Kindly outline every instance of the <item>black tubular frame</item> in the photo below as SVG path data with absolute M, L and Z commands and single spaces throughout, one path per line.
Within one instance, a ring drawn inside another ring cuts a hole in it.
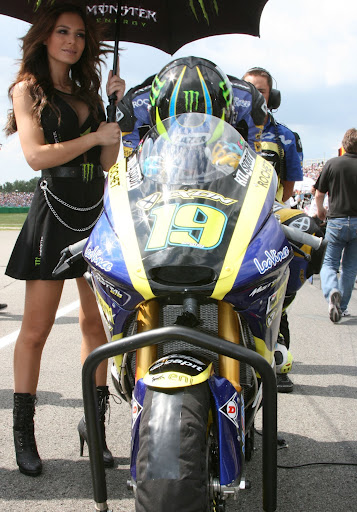
M 94 499 L 96 506 L 95 510 L 105 512 L 109 510 L 107 504 L 107 491 L 98 416 L 95 381 L 95 373 L 99 364 L 106 359 L 145 347 L 157 344 L 161 342 L 180 339 L 189 343 L 246 363 L 258 371 L 263 383 L 263 429 L 262 438 L 263 508 L 264 512 L 275 512 L 277 505 L 277 391 L 275 374 L 269 363 L 259 354 L 242 346 L 194 329 L 182 326 L 169 326 L 147 331 L 100 346 L 90 353 L 84 363 L 82 371 L 82 383 L 85 417 L 87 426 L 89 455 L 91 468 Z

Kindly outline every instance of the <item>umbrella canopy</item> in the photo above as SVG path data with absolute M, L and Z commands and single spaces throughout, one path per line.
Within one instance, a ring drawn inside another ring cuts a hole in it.
M 105 24 L 108 28 L 106 40 L 116 40 L 117 12 L 121 12 L 120 41 L 134 42 L 152 46 L 172 55 L 182 46 L 192 41 L 214 35 L 237 33 L 259 36 L 259 28 L 261 15 L 264 7 L 268 0 L 131 0 L 124 2 L 96 2 L 89 0 L 71 0 L 72 3 L 81 4 L 86 6 L 87 13 L 95 17 L 97 22 Z M 1 0 L 0 14 L 11 16 L 31 23 L 38 9 L 43 9 L 54 3 L 63 0 Z

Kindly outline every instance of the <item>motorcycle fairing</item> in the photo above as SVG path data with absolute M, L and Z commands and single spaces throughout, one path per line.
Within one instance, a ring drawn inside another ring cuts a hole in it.
M 271 210 L 269 204 L 276 187 L 274 170 L 262 159 L 253 154 L 254 168 L 245 188 L 236 182 L 232 174 L 216 181 L 212 190 L 201 188 L 178 190 L 171 190 L 169 200 L 159 185 L 144 179 L 128 191 L 124 161 L 113 168 L 109 174 L 109 195 L 113 218 L 111 222 L 115 228 L 132 285 L 145 298 L 152 298 L 157 292 L 159 285 L 152 280 L 152 270 L 163 266 L 184 267 L 210 267 L 218 279 L 217 285 L 212 278 L 211 284 L 207 283 L 207 289 L 213 291 L 212 297 L 217 298 L 225 295 L 234 282 L 238 272 L 237 263 L 237 254 L 241 253 L 240 263 L 252 237 L 258 230 Z M 157 226 L 165 226 L 167 215 L 171 219 L 169 232 L 164 232 Z M 161 206 L 161 198 L 166 196 L 166 202 Z M 174 216 L 176 224 L 173 228 L 171 221 Z
M 212 363 L 208 362 L 204 362 L 187 354 L 171 354 L 161 358 L 151 365 L 143 380 L 146 385 L 157 388 L 163 388 L 167 389 L 197 385 L 207 380 L 210 376 L 212 372 Z
M 231 289 L 226 295 L 225 300 L 233 301 L 235 305 L 239 294 L 235 292 L 241 289 L 241 288 L 248 285 L 256 287 L 262 279 L 279 271 L 287 265 L 293 257 L 293 253 L 290 245 L 283 233 L 276 218 L 270 215 L 256 236 L 249 245 L 242 261 L 235 280 Z
M 226 253 L 219 278 L 211 297 L 221 301 L 225 296 L 233 288 L 250 243 L 255 234 L 261 228 L 271 209 L 272 202 L 276 189 L 276 175 L 272 166 L 258 155 L 256 161 L 247 192 Z M 252 273 L 250 275 L 245 278 L 252 280 Z
M 244 464 L 245 444 L 245 419 L 243 394 L 237 391 L 227 379 L 213 374 L 209 380 L 209 385 L 214 401 L 218 423 L 219 460 L 220 472 L 220 485 L 228 485 L 235 481 L 242 473 Z
M 83 250 L 83 256 L 87 263 L 107 280 L 111 282 L 113 286 L 118 288 L 128 293 L 131 297 L 130 306 L 135 305 L 144 298 L 133 287 L 122 252 L 122 246 L 113 230 L 113 226 L 108 216 L 109 211 L 105 207 L 104 211 L 93 229 Z M 108 182 L 105 186 L 108 187 Z
M 144 403 L 145 396 L 147 387 L 141 378 L 136 383 L 133 394 L 132 403 L 132 414 L 131 437 L 131 457 L 130 468 L 131 474 L 136 482 L 136 460 L 139 448 L 139 435 L 140 419 L 141 413 Z

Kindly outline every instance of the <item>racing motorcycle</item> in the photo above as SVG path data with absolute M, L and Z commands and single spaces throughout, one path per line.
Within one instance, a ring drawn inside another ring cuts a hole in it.
M 254 420 L 259 408 L 263 408 L 263 510 L 276 511 L 276 390 L 274 353 L 284 298 L 293 295 L 306 279 L 313 256 L 323 250 L 322 239 L 280 221 L 280 217 L 296 221 L 297 212 L 274 207 L 277 178 L 272 166 L 252 151 L 237 131 L 222 120 L 204 114 L 190 113 L 167 119 L 150 130 L 130 157 L 113 166 L 108 174 L 104 196 L 104 211 L 88 239 L 69 248 L 70 257 L 62 261 L 59 270 L 81 255 L 88 263 L 88 276 L 96 296 L 109 342 L 91 353 L 83 366 L 83 391 L 96 510 L 107 510 L 106 485 L 96 407 L 94 376 L 96 368 L 102 360 L 113 357 L 112 376 L 116 391 L 131 405 L 132 421 L 131 459 L 129 487 L 135 492 L 136 512 L 184 511 L 189 512 L 224 512 L 227 499 L 246 487 L 245 466 L 252 456 L 254 445 Z

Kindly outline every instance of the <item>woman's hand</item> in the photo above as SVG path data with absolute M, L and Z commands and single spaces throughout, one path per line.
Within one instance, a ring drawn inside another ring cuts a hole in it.
M 120 137 L 121 131 L 117 122 L 113 123 L 102 122 L 99 126 L 96 133 L 98 142 L 98 145 L 103 146 L 109 146 L 114 144 L 118 144 L 120 141 Z
M 117 75 L 113 75 L 113 71 L 112 70 L 109 72 L 108 79 L 106 86 L 106 90 L 108 97 L 115 93 L 117 98 L 115 104 L 117 105 L 119 101 L 123 98 L 125 91 L 125 86 L 126 88 L 125 81 L 120 76 L 119 57 L 118 59 Z

